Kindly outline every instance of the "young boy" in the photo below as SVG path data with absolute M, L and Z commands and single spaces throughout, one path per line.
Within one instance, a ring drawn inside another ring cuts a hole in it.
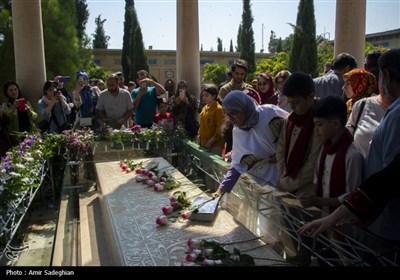
M 282 89 L 282 93 L 287 99 L 292 109 L 290 115 L 284 120 L 277 146 L 277 157 L 279 180 L 277 184 L 278 190 L 292 193 L 296 195 L 303 192 L 314 192 L 313 183 L 315 165 L 322 145 L 321 141 L 318 137 L 315 129 L 313 120 L 310 112 L 315 102 L 314 96 L 315 90 L 314 82 L 310 76 L 304 73 L 296 72 L 287 78 Z
M 155 114 L 154 120 L 153 122 L 158 125 L 165 128 L 170 128 L 172 129 L 174 127 L 175 123 L 174 119 L 171 113 L 167 112 L 168 106 L 168 102 L 163 98 L 159 98 L 157 102 L 158 104 L 158 110 L 159 112 Z
M 353 141 L 353 137 L 346 127 L 347 108 L 345 102 L 340 97 L 334 96 L 327 96 L 316 103 L 311 112 L 317 132 L 323 143 L 323 146 L 318 159 L 315 171 L 314 183 L 316 184 L 316 193 L 305 192 L 300 195 L 300 203 L 305 207 L 317 206 L 331 212 L 341 204 L 349 193 L 362 183 L 362 179 L 363 157 L 356 147 Z
M 278 179 L 277 186 L 278 190 L 291 193 L 296 196 L 304 192 L 315 193 L 315 187 L 313 183 L 315 167 L 322 143 L 317 134 L 311 114 L 311 109 L 315 103 L 315 88 L 314 83 L 311 77 L 304 73 L 297 72 L 288 76 L 282 88 L 282 93 L 293 111 L 284 120 L 277 146 Z M 300 241 L 295 239 L 296 233 L 290 231 L 291 225 L 286 221 L 290 221 L 294 218 L 305 221 L 310 217 L 302 215 L 302 213 L 297 207 L 292 207 L 285 205 L 287 215 L 282 222 L 289 230 L 289 235 L 282 234 L 281 239 L 286 246 L 288 251 L 293 251 L 296 255 L 287 257 L 287 261 L 293 261 L 301 265 L 309 265 L 311 261 L 311 253 L 304 247 L 300 245 L 301 243 L 312 244 L 310 238 L 302 237 Z

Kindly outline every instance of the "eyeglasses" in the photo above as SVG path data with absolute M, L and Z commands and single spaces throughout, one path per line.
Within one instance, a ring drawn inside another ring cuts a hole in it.
M 258 86 L 267 85 L 269 83 L 264 82 L 266 83 L 258 83 Z

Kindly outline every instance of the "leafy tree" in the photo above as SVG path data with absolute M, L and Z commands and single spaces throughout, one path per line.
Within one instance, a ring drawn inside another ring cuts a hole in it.
M 0 3 L 0 62 L 0 80 L 1 86 L 6 80 L 15 79 L 15 68 L 14 51 L 13 32 L 12 28 L 11 5 L 11 0 L 1 0 Z M 5 102 L 5 96 L 2 94 L 0 94 L 0 103 Z
M 288 54 L 284 52 L 280 52 L 268 58 L 266 58 L 262 60 L 257 63 L 256 73 L 260 73 L 265 72 L 269 73 L 273 78 L 279 71 L 283 70 L 287 70 L 288 62 L 288 58 L 289 58 Z
M 76 0 L 76 4 L 77 28 L 77 36 L 79 40 L 84 41 L 86 33 L 85 35 L 86 26 L 89 16 L 88 6 L 86 2 L 86 0 Z
M 278 40 L 278 44 L 276 50 L 278 53 L 283 51 L 282 41 L 281 36 Z
M 108 42 L 111 36 L 105 35 L 104 24 L 106 21 L 106 19 L 101 20 L 101 15 L 99 15 L 95 20 L 96 27 L 95 29 L 95 33 L 91 35 L 94 37 L 93 42 L 93 48 L 96 49 L 107 49 L 108 47 Z
M 226 80 L 226 72 L 229 70 L 227 66 L 219 64 L 211 64 L 207 63 L 206 65 L 205 63 L 202 81 L 206 83 L 210 82 L 216 85 Z
M 42 10 L 42 14 L 47 16 L 42 16 L 45 53 L 46 65 L 46 74 L 48 79 L 52 79 L 55 75 L 68 75 L 72 76 L 76 73 L 77 69 L 82 69 L 82 60 L 80 50 L 80 43 L 77 36 L 77 20 L 76 1 L 71 1 L 45 0 L 47 1 L 41 1 Z
M 130 40 L 131 30 L 137 23 L 133 23 L 133 10 L 134 4 L 133 0 L 125 0 L 125 12 L 124 31 L 123 40 L 122 55 L 121 59 L 122 71 L 128 81 L 135 80 L 135 76 L 131 77 L 131 63 L 129 60 Z
M 256 70 L 255 61 L 255 51 L 254 32 L 252 26 L 253 18 L 250 5 L 250 0 L 243 0 L 242 26 L 242 29 L 240 35 L 241 48 L 240 53 L 240 58 L 246 60 L 248 64 L 248 73 L 252 73 Z
M 318 42 L 317 49 L 318 50 L 317 55 L 317 66 L 318 76 L 322 76 L 324 73 L 324 64 L 328 62 L 332 62 L 334 58 L 334 46 L 328 40 L 321 36 L 318 36 L 317 41 Z
M 233 48 L 233 43 L 231 38 L 230 43 L 229 52 L 233 52 L 234 51 Z
M 222 52 L 223 50 L 222 39 L 219 37 L 217 37 L 217 50 L 218 52 Z
M 291 34 L 283 40 L 281 37 L 277 38 L 276 35 L 276 34 L 272 29 L 271 31 L 270 40 L 268 46 L 268 51 L 273 54 L 274 53 L 285 52 L 289 53 L 291 48 L 291 46 L 293 39 L 293 34 Z
M 289 57 L 289 69 L 291 72 L 300 71 L 311 74 L 313 77 L 317 76 L 317 56 L 316 33 L 314 9 L 313 1 L 305 0 L 300 0 L 296 22 L 296 26 L 291 25 L 294 29 L 294 37 Z

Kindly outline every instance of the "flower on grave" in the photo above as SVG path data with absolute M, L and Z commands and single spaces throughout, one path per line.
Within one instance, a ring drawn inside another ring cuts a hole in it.
M 156 218 L 156 224 L 160 226 L 163 225 L 167 224 L 168 220 L 166 216 L 164 215 L 160 215 L 160 216 Z
M 163 215 L 168 215 L 173 213 L 174 209 L 172 206 L 169 205 L 167 206 L 162 207 L 162 212 L 165 214 Z
M 192 211 L 188 210 L 184 210 L 186 211 L 182 211 L 181 214 L 181 218 L 183 218 L 185 220 L 189 219 L 192 214 Z
M 254 258 L 246 254 L 242 254 L 238 248 L 234 248 L 232 252 L 225 249 L 224 246 L 253 241 L 259 239 L 259 237 L 248 240 L 228 243 L 219 243 L 215 241 L 209 241 L 204 239 L 200 240 L 190 238 L 187 242 L 188 251 L 186 255 L 185 260 L 182 264 L 190 263 L 191 265 L 210 266 L 255 266 Z
M 152 166 L 147 168 L 143 167 L 143 162 L 136 163 L 132 160 L 126 159 L 118 163 L 120 167 L 124 172 L 128 173 L 134 170 L 135 174 L 136 174 L 135 178 L 136 182 L 142 183 L 150 187 L 153 187 L 155 191 L 170 190 L 180 187 L 180 182 L 174 179 L 172 175 L 170 175 L 165 171 L 161 173 L 161 171 L 158 167 L 158 163 Z M 157 184 L 158 184 L 155 188 L 154 186 Z
M 157 183 L 153 185 L 153 187 L 155 191 L 160 191 L 164 190 L 163 184 Z

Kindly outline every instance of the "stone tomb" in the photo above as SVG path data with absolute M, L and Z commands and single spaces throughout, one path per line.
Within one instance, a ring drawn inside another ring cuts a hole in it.
M 234 220 L 232 216 L 226 211 L 219 209 L 215 218 L 212 222 L 179 221 L 162 226 L 156 225 L 156 218 L 163 213 L 161 208 L 169 204 L 169 198 L 172 193 L 177 190 L 185 191 L 188 197 L 193 197 L 203 192 L 172 166 L 164 158 L 141 158 L 136 161 L 151 165 L 158 161 L 158 168 L 171 173 L 175 178 L 181 182 L 179 189 L 168 191 L 157 192 L 153 189 L 135 181 L 135 172 L 123 173 L 117 161 L 111 162 L 96 163 L 95 167 L 98 175 L 99 190 L 101 194 L 101 206 L 106 238 L 110 252 L 112 265 L 129 266 L 179 266 L 185 260 L 187 249 L 186 243 L 189 238 L 214 240 L 221 243 L 249 240 L 255 237 L 249 230 Z M 254 257 L 264 258 L 269 260 L 256 260 L 256 265 L 282 265 L 280 256 L 260 240 L 256 240 L 249 242 L 226 246 L 231 251 L 235 247 Z

